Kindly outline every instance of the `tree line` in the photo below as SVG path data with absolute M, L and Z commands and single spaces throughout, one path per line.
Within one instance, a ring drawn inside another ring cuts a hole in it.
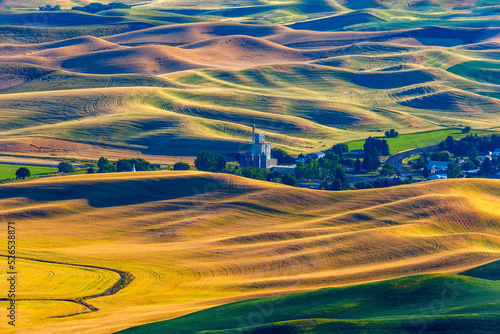
M 132 7 L 123 3 L 116 2 L 108 4 L 104 4 L 95 2 L 85 6 L 75 6 L 71 8 L 71 10 L 80 11 L 93 14 L 103 11 L 107 10 L 116 9 L 127 9 Z M 48 4 L 39 7 L 39 11 L 61 11 L 61 7 L 58 5 L 54 6 Z

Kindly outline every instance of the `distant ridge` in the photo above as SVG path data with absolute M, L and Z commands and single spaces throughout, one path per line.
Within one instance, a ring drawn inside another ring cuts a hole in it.
M 353 25 L 366 23 L 371 22 L 378 22 L 384 20 L 370 13 L 364 12 L 353 12 L 351 13 L 334 15 L 334 16 L 307 21 L 295 23 L 287 26 L 293 29 L 300 30 L 328 31 L 337 30 Z

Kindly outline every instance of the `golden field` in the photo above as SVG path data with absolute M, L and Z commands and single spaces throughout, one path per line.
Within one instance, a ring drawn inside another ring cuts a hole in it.
M 58 262 L 48 263 L 19 259 L 19 328 L 14 331 L 4 328 L 6 333 L 109 333 L 137 325 L 171 318 L 236 300 L 366 282 L 431 272 L 456 273 L 500 258 L 500 180 L 448 180 L 383 189 L 345 192 L 327 192 L 299 189 L 226 175 L 195 172 L 145 172 L 70 176 L 0 186 L 0 213 L 2 222 L 16 222 L 18 258 Z M 92 312 L 76 303 L 57 299 L 76 299 L 101 293 L 117 281 L 120 276 L 111 270 L 120 270 L 132 274 L 135 279 L 115 294 L 83 300 L 99 310 Z M 6 240 L 1 240 L 1 249 L 6 249 Z M 40 281 L 39 277 L 50 277 L 49 281 Z
M 318 31 L 337 16 L 303 22 L 298 25 L 244 24 L 230 21 L 159 24 L 121 33 L 111 33 L 98 36 L 60 36 L 55 33 L 65 21 L 78 22 L 74 15 L 83 16 L 82 20 L 122 20 L 120 24 L 158 15 L 164 12 L 132 9 L 95 15 L 62 11 L 48 20 L 59 20 L 55 27 L 47 23 L 50 41 L 6 42 L 0 45 L 0 108 L 3 121 L 0 125 L 0 140 L 10 142 L 9 154 L 68 156 L 75 156 L 76 144 L 94 146 L 78 157 L 99 159 L 101 147 L 111 157 L 124 158 L 139 153 L 148 158 L 156 156 L 169 162 L 195 156 L 201 149 L 226 153 L 245 152 L 254 123 L 274 145 L 294 154 L 329 149 L 333 144 L 380 135 L 394 127 L 401 135 L 468 126 L 478 130 L 498 131 L 500 125 L 498 71 L 499 30 L 494 26 L 479 27 L 445 26 L 452 21 L 442 20 L 444 26 L 404 26 L 410 22 L 429 22 L 431 15 L 404 20 L 395 11 L 379 14 L 390 27 L 382 31 L 363 31 L 341 27 L 327 31 Z M 52 143 L 38 153 L 25 142 L 37 142 L 41 138 Z

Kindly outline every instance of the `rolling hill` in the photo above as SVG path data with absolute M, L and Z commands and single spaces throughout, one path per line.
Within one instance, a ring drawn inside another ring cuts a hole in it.
M 194 172 L 149 172 L 66 176 L 0 185 L 0 220 L 15 223 L 18 236 L 18 327 L 5 333 L 165 333 L 384 333 L 447 332 L 493 333 L 498 325 L 498 260 L 500 256 L 500 183 L 496 180 L 448 180 L 383 189 L 345 192 L 321 192 L 250 180 L 229 175 Z M 273 145 L 294 154 L 326 150 L 336 143 L 360 140 L 395 128 L 401 135 L 449 129 L 429 138 L 425 145 L 436 144 L 446 134 L 470 125 L 476 133 L 498 132 L 500 125 L 500 6 L 493 0 L 462 1 L 440 0 L 391 1 L 385 0 L 202 0 L 123 0 L 133 8 L 107 10 L 92 14 L 68 9 L 93 1 L 53 0 L 64 10 L 45 12 L 37 9 L 48 1 L 4 0 L 0 2 L 0 154 L 13 156 L 88 159 L 142 157 L 154 163 L 192 162 L 201 149 L 228 154 L 246 151 L 254 124 Z M 449 287 L 461 289 L 454 299 L 442 298 Z M 7 288 L 7 280 L 1 279 L 0 288 Z M 0 249 L 6 249 L 6 238 L 2 238 Z M 9 302 L 0 298 L 2 308 Z
M 424 330 L 428 333 L 453 332 L 495 333 L 500 319 L 497 298 L 500 283 L 477 279 L 469 279 L 455 275 L 434 274 L 414 276 L 393 280 L 341 288 L 333 288 L 291 295 L 246 301 L 222 306 L 199 312 L 173 320 L 145 325 L 118 333 L 163 333 L 167 332 L 184 333 L 276 333 L 280 334 L 341 332 L 346 333 L 368 332 L 373 333 L 418 333 Z M 452 286 L 453 292 L 444 289 Z M 463 306 L 465 301 L 471 306 Z M 416 313 L 416 309 L 420 309 L 420 314 Z
M 240 151 L 248 139 L 250 128 L 255 123 L 278 146 L 295 153 L 325 149 L 339 141 L 360 139 L 389 128 L 397 128 L 401 134 L 469 125 L 474 128 L 494 130 L 498 125 L 498 88 L 495 42 L 498 28 L 458 28 L 434 27 L 376 32 L 343 31 L 327 32 L 300 30 L 270 25 L 202 22 L 159 26 L 105 37 L 76 37 L 47 43 L 1 44 L 0 74 L 3 78 L 0 105 L 6 114 L 17 116 L 7 121 L 0 134 L 1 138 L 26 138 L 27 134 L 99 145 L 114 145 L 124 150 L 138 150 L 145 154 L 168 156 L 194 156 L 201 147 L 227 153 Z M 89 104 L 93 112 L 76 116 L 67 113 Z M 41 114 L 53 115 L 53 108 L 60 108 L 62 114 L 48 121 Z M 41 95 L 32 95 L 32 91 L 43 92 L 43 103 L 38 100 Z
M 65 333 L 78 326 L 80 333 L 109 333 L 134 326 L 176 317 L 214 306 L 242 300 L 384 280 L 417 274 L 442 273 L 458 273 L 498 259 L 500 254 L 498 202 L 500 183 L 495 180 L 449 180 L 384 189 L 347 192 L 323 192 L 293 188 L 226 175 L 195 172 L 144 172 L 70 176 L 0 186 L 0 215 L 4 221 L 14 221 L 19 235 L 17 255 L 29 270 L 20 274 L 19 299 L 23 320 L 18 329 L 24 332 Z M 319 313 L 310 313 L 310 318 L 318 318 L 324 312 L 334 318 L 364 321 L 366 317 L 389 317 L 388 307 L 395 307 L 392 326 L 399 324 L 409 312 L 405 304 L 392 299 L 421 295 L 418 304 L 424 306 L 454 277 L 449 275 L 427 275 L 420 278 L 409 278 L 348 288 L 309 292 L 347 309 L 342 318 L 320 299 L 316 301 Z M 464 284 L 470 285 L 467 296 L 477 304 L 476 309 L 453 311 L 467 322 L 467 316 L 484 306 L 483 317 L 492 306 L 482 295 L 493 297 L 497 284 L 465 279 Z M 385 289 L 398 289 L 386 295 L 388 304 L 367 311 L 348 304 L 339 294 L 359 293 L 367 303 Z M 119 280 L 117 273 L 129 278 L 119 291 L 105 295 L 99 294 Z M 289 309 L 284 309 L 264 323 L 296 319 L 287 316 Z M 54 279 L 42 285 L 36 278 L 51 271 Z M 301 305 L 308 294 L 287 297 Z M 458 299 L 444 314 L 468 303 Z M 90 285 L 76 284 L 69 277 L 78 277 Z M 419 288 L 428 291 L 427 295 L 418 294 Z M 218 308 L 203 314 L 218 314 Z M 234 306 L 254 305 L 254 301 Z M 40 311 L 40 302 L 44 303 L 44 312 Z

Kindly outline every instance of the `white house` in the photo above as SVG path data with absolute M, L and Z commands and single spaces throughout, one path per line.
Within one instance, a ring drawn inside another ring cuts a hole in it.
M 308 154 L 307 153 L 306 157 L 316 160 L 320 159 L 325 157 L 325 153 L 323 152 L 316 152 Z

